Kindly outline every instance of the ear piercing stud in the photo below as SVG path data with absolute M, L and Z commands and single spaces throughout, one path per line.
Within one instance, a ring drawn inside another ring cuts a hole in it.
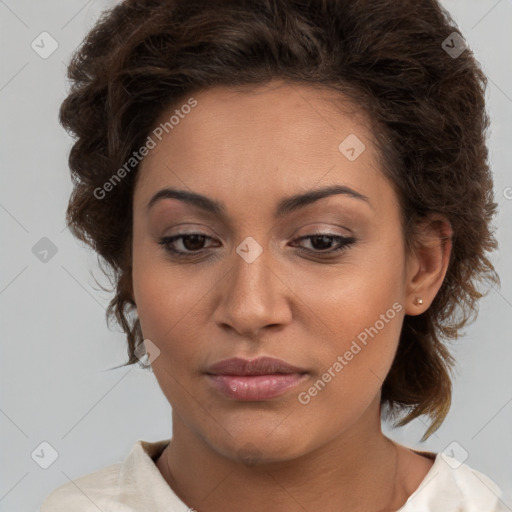
M 423 303 L 423 302 L 422 298 L 418 297 L 417 295 L 414 300 L 414 304 L 417 305 L 422 305 Z

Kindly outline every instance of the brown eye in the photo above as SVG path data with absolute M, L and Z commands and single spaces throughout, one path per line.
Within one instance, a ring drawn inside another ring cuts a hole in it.
M 212 238 L 201 233 L 183 233 L 185 234 L 180 234 L 169 237 L 162 238 L 158 243 L 164 246 L 167 251 L 176 256 L 192 256 L 200 253 L 205 249 L 204 244 L 206 240 L 212 240 Z M 181 248 L 176 248 L 176 242 L 180 241 Z
M 308 235 L 297 239 L 298 241 L 305 240 L 309 240 L 312 247 L 312 249 L 304 248 L 303 249 L 309 252 L 320 254 L 331 254 L 340 252 L 357 241 L 354 237 L 349 237 L 328 233 L 318 233 L 320 234 Z M 332 249 L 333 244 L 338 246 Z
M 200 254 L 208 248 L 204 245 L 207 240 L 214 240 L 210 237 L 201 233 L 184 233 L 162 238 L 158 243 L 164 247 L 172 255 L 178 257 L 186 257 Z M 354 237 L 349 237 L 328 233 L 319 233 L 300 237 L 295 241 L 309 240 L 312 248 L 301 247 L 302 250 L 317 255 L 339 253 L 357 241 Z

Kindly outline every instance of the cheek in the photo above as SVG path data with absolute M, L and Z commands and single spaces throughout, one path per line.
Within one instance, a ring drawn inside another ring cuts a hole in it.
M 184 383 L 191 377 L 186 373 L 196 366 L 195 354 L 200 334 L 196 327 L 198 323 L 193 321 L 194 309 L 200 298 L 199 290 L 191 282 L 183 283 L 174 272 L 155 261 L 151 262 L 139 260 L 134 256 L 133 274 L 134 292 L 143 338 L 148 339 L 157 346 L 159 354 L 151 363 L 153 373 L 169 403 L 183 408 L 187 404 L 181 402 L 188 396 L 183 390 Z
M 390 309 L 389 316 L 393 316 L 393 324 L 397 323 L 395 316 L 396 308 L 392 309 L 393 303 L 402 303 L 404 290 L 403 269 L 403 262 L 394 249 L 388 249 L 381 244 L 373 253 L 365 249 L 347 258 L 342 265 L 320 272 L 310 272 L 308 268 L 300 269 L 293 274 L 294 293 L 306 307 L 301 309 L 304 314 L 308 311 L 317 329 L 325 331 L 326 339 L 332 338 L 348 340 L 356 336 L 366 328 L 374 325 Z M 394 334 L 400 331 L 395 328 Z
M 302 283 L 296 294 L 302 296 L 310 311 L 314 312 L 315 324 L 319 330 L 313 333 L 313 338 L 323 341 L 311 349 L 321 358 L 322 366 L 316 378 L 330 381 L 324 388 L 321 382 L 310 392 L 318 395 L 317 404 L 341 400 L 348 408 L 363 409 L 373 398 L 381 386 L 391 366 L 398 345 L 403 319 L 403 262 L 390 241 L 387 247 L 381 244 L 374 254 L 367 250 L 363 256 L 356 258 L 339 271 L 321 279 L 317 276 L 309 279 L 305 274 L 297 277 L 297 283 Z
M 348 286 L 341 289 L 337 298 L 332 297 L 313 303 L 312 309 L 316 310 L 324 326 L 322 333 L 316 332 L 316 339 L 323 339 L 323 343 L 313 348 L 316 354 L 320 355 L 325 369 L 331 367 L 341 355 L 343 368 L 338 371 L 349 377 L 349 388 L 358 387 L 369 378 L 376 384 L 383 381 L 390 367 L 397 348 L 403 319 L 403 308 L 399 293 L 387 293 L 382 289 L 362 288 L 358 286 L 354 288 Z
M 140 321 L 143 335 L 157 345 L 161 352 L 169 352 L 174 347 L 167 341 L 178 336 L 184 325 L 190 326 L 190 316 L 193 315 L 194 306 L 199 300 L 201 296 L 201 289 L 198 283 L 189 279 L 185 281 L 179 271 L 167 264 L 162 258 L 160 248 L 155 248 L 151 253 L 146 250 L 134 250 L 133 257 L 133 287 L 138 316 Z
M 312 353 L 321 359 L 317 374 L 299 391 L 298 397 L 302 412 L 313 422 L 321 416 L 325 429 L 336 431 L 343 425 L 347 427 L 364 413 L 378 394 L 392 364 L 398 344 L 403 317 L 403 307 L 399 301 L 392 303 L 385 294 L 377 299 L 374 294 L 366 301 L 360 301 L 368 295 L 360 290 L 350 295 L 346 294 L 339 300 L 337 309 L 330 312 L 330 338 L 320 336 L 318 345 L 312 348 Z M 326 415 L 325 410 L 331 410 L 333 414 Z

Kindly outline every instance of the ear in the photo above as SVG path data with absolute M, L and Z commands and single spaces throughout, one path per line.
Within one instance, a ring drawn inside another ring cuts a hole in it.
M 453 231 L 450 223 L 443 215 L 431 214 L 419 221 L 416 228 L 417 232 L 415 246 L 407 256 L 405 314 L 410 315 L 419 315 L 429 308 L 442 284 L 449 265 L 452 248 L 452 239 Z M 422 300 L 421 304 L 415 302 L 416 296 Z

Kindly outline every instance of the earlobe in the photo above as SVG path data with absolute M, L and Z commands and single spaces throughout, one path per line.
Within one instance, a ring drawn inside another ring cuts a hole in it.
M 442 284 L 449 266 L 452 247 L 452 239 L 453 231 L 449 222 L 444 216 L 431 214 L 419 222 L 416 228 L 416 246 L 409 259 L 405 306 L 405 314 L 412 315 L 418 315 L 426 311 L 434 299 Z
M 423 303 L 423 299 L 420 297 L 416 296 L 413 301 L 414 305 L 422 305 Z

